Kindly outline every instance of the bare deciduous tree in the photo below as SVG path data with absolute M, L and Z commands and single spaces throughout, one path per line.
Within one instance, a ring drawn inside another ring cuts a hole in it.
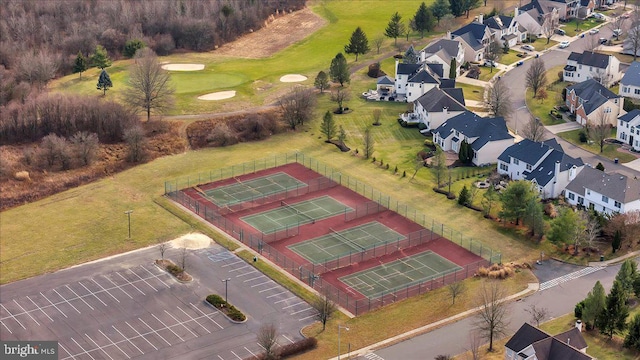
M 383 36 L 379 36 L 381 37 L 374 38 L 372 41 L 372 43 L 376 49 L 378 55 L 380 53 L 380 49 L 385 40 Z
M 445 32 L 450 31 L 456 26 L 456 22 L 455 17 L 451 14 L 446 14 L 440 21 L 438 27 Z
M 338 104 L 338 108 L 337 113 L 341 114 L 345 111 L 343 105 L 351 99 L 351 94 L 349 90 L 341 87 L 342 88 L 337 88 L 336 90 L 331 93 L 331 100 L 337 103 Z
M 139 162 L 143 161 L 146 155 L 146 147 L 147 141 L 144 130 L 140 125 L 135 125 L 126 130 L 123 137 L 128 147 L 128 160 L 131 162 Z
M 547 39 L 547 43 L 545 44 L 549 44 L 550 41 L 555 32 L 558 28 L 559 24 L 559 19 L 555 17 L 549 17 L 542 29 L 543 36 L 544 35 Z
M 485 48 L 485 53 L 484 55 L 485 59 L 489 60 L 491 61 L 490 72 L 492 73 L 494 66 L 493 67 L 493 62 L 497 61 L 501 52 L 502 52 L 502 46 L 499 41 L 495 41 L 489 44 L 490 45 Z
M 59 61 L 53 54 L 53 53 L 46 50 L 42 50 L 40 51 L 26 54 L 21 57 L 18 63 L 18 70 L 20 78 L 41 89 L 52 79 L 54 78 L 59 66 Z
M 186 241 L 182 244 L 183 246 L 181 250 L 179 262 L 180 262 L 179 266 L 181 267 L 183 271 L 187 271 L 186 270 L 188 263 L 188 253 Z
M 471 360 L 480 360 L 481 356 L 480 352 L 480 348 L 482 344 L 482 337 L 475 331 L 470 331 L 469 334 L 469 347 L 467 350 L 469 351 L 471 358 Z
M 547 83 L 546 72 L 544 62 L 541 58 L 533 59 L 530 67 L 527 71 L 526 76 L 526 86 L 530 88 L 533 92 L 535 98 L 537 95 L 539 89 L 544 87 Z
M 128 86 L 124 93 L 124 101 L 135 109 L 141 109 L 145 111 L 147 116 L 147 121 L 150 121 L 151 112 L 163 113 L 171 108 L 173 104 L 173 94 L 175 90 L 170 81 L 170 76 L 169 72 L 163 69 L 155 53 L 150 48 L 144 48 L 137 51 L 135 57 L 135 61 L 130 70 Z
M 539 327 L 541 321 L 545 319 L 549 314 L 549 312 L 547 308 L 543 307 L 538 307 L 534 304 L 531 304 L 525 311 L 529 313 L 531 317 L 531 322 L 537 324 L 535 325 Z
M 448 288 L 449 294 L 452 300 L 452 305 L 456 304 L 455 303 L 456 298 L 460 295 L 465 291 L 465 284 L 460 281 L 452 283 L 448 285 Z
M 164 260 L 164 255 L 167 249 L 167 243 L 163 243 L 158 245 L 158 249 L 161 255 L 161 260 Z
M 620 30 L 619 32 L 615 30 L 618 30 L 622 29 L 622 26 L 625 20 L 623 17 L 616 14 L 613 14 L 609 23 L 608 27 L 613 31 L 614 31 L 613 36 L 615 36 L 617 42 L 617 39 L 618 41 L 621 34 Z
M 310 305 L 316 310 L 315 318 L 323 324 L 323 331 L 325 330 L 327 321 L 331 318 L 337 307 L 335 303 L 331 300 L 326 293 L 320 297 L 316 297 Z
M 277 103 L 281 110 L 283 118 L 293 131 L 299 125 L 303 125 L 305 121 L 309 120 L 312 116 L 316 101 L 314 94 L 312 89 L 297 86 L 292 88 L 288 94 L 282 96 L 278 99 Z
M 364 134 L 363 139 L 363 143 L 364 153 L 365 159 L 369 159 L 373 154 L 374 150 L 374 141 L 373 136 L 371 132 L 371 128 L 368 127 L 365 131 Z
M 513 111 L 511 96 L 511 89 L 504 81 L 497 81 L 487 85 L 484 103 L 490 115 L 494 117 L 508 117 Z
M 508 325 L 506 317 L 507 304 L 501 300 L 504 298 L 505 292 L 504 288 L 500 282 L 496 281 L 485 281 L 479 291 L 478 298 L 480 309 L 476 326 L 480 332 L 489 342 L 489 346 L 488 351 L 493 351 L 493 340 L 497 337 L 505 334 Z
M 609 119 L 611 114 L 599 109 L 594 114 L 588 121 L 587 125 L 589 136 L 592 139 L 599 145 L 600 149 L 600 153 L 602 154 L 605 141 L 611 134 L 610 133 L 611 125 Z
M 260 359 L 269 360 L 273 360 L 278 359 L 277 342 L 278 333 L 275 324 L 269 323 L 260 327 L 259 331 L 258 329 L 257 340 L 258 344 L 264 349 L 263 355 Z
M 535 142 L 542 142 L 544 135 L 544 126 L 539 119 L 531 115 L 528 121 L 525 125 L 523 131 L 522 129 L 522 134 L 525 138 Z
M 94 160 L 99 146 L 99 142 L 97 134 L 82 131 L 74 134 L 71 140 L 75 147 L 76 155 L 80 161 L 84 165 L 90 165 Z
M 627 50 L 632 51 L 634 57 L 634 61 L 636 61 L 638 52 L 640 51 L 640 24 L 636 24 L 636 25 L 629 29 L 624 45 L 624 49 Z
M 587 248 L 587 254 L 591 255 L 591 250 L 593 247 L 595 242 L 600 235 L 601 229 L 600 225 L 595 217 L 591 216 L 588 212 L 582 212 L 581 216 L 585 222 L 585 227 L 583 237 L 583 243 Z

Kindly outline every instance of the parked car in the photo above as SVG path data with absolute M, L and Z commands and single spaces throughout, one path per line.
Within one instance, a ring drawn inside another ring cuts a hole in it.
M 566 35 L 566 32 L 564 30 L 560 29 L 556 29 L 555 32 L 557 34 L 562 35 Z
M 495 61 L 487 59 L 485 59 L 483 65 L 483 66 L 488 67 L 496 67 L 497 63 Z
M 524 62 L 522 61 L 520 61 L 516 63 L 516 66 L 520 66 L 523 65 Z
M 526 44 L 524 45 L 522 45 L 521 48 L 525 50 L 531 51 L 535 51 L 535 49 L 532 45 Z
M 589 30 L 589 34 L 593 35 L 599 33 L 599 29 L 597 28 L 592 28 L 594 29 Z
M 593 17 L 600 20 L 604 20 L 605 18 L 605 16 L 603 14 L 599 13 L 595 13 L 594 12 Z
M 621 36 L 623 32 L 623 30 L 619 28 L 618 29 L 614 29 L 612 33 L 613 33 L 613 36 Z
M 608 41 L 608 39 L 606 38 L 600 38 L 599 40 L 599 44 L 606 44 Z
M 570 43 L 567 41 L 562 41 L 561 43 L 560 41 L 559 47 L 562 48 L 566 48 L 570 46 Z

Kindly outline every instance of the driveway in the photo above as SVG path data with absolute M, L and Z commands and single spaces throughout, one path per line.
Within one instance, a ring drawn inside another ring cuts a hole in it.
M 636 159 L 636 160 L 623 164 L 625 166 L 635 171 L 640 172 L 640 159 Z
M 582 128 L 582 125 L 581 125 L 576 122 L 570 122 L 566 123 L 556 125 L 548 126 L 547 125 L 546 129 L 553 134 L 557 134 L 558 133 L 563 132 L 580 129 Z

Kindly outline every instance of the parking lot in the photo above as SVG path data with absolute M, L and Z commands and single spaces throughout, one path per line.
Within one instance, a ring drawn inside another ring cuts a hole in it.
M 187 271 L 194 276 L 194 281 L 186 284 L 179 282 L 152 263 L 157 256 L 157 249 L 147 249 L 96 263 L 81 266 L 2 286 L 0 290 L 0 339 L 5 340 L 59 340 L 59 359 L 106 359 L 159 358 L 199 359 L 203 358 L 228 359 L 243 359 L 260 353 L 262 350 L 255 337 L 262 324 L 275 323 L 279 333 L 278 343 L 283 344 L 293 342 L 301 338 L 299 331 L 304 326 L 313 322 L 315 311 L 305 302 L 236 256 L 216 244 L 208 248 L 189 251 Z M 228 279 L 228 300 L 249 317 L 245 324 L 233 324 L 224 315 L 203 301 L 207 294 L 216 293 L 225 296 L 225 284 L 221 281 Z M 164 256 L 175 259 L 181 252 L 177 249 L 170 249 Z

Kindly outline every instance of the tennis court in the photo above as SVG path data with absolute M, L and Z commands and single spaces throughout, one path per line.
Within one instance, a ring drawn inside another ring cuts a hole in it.
M 322 263 L 326 260 L 332 260 L 352 253 L 356 253 L 370 249 L 385 243 L 391 243 L 405 239 L 405 236 L 378 222 L 375 221 L 339 231 L 335 231 L 329 227 L 330 233 L 320 237 L 288 246 L 288 248 L 314 264 L 318 264 Z
M 240 218 L 241 220 L 250 225 L 264 234 L 269 234 L 293 226 L 306 224 L 348 212 L 353 211 L 353 209 L 329 196 L 320 197 L 296 203 L 289 203 L 282 201 L 279 208 Z
M 199 190 L 216 205 L 220 207 L 228 206 L 244 202 L 282 192 L 293 188 L 306 186 L 307 184 L 283 172 L 279 172 L 273 174 L 245 181 L 241 181 L 236 178 L 237 183 L 229 185 L 217 187 L 209 190 Z
M 427 251 L 422 253 L 404 258 L 339 278 L 343 283 L 367 297 L 372 299 L 400 288 L 416 284 L 462 269 L 461 267 L 431 251 Z

